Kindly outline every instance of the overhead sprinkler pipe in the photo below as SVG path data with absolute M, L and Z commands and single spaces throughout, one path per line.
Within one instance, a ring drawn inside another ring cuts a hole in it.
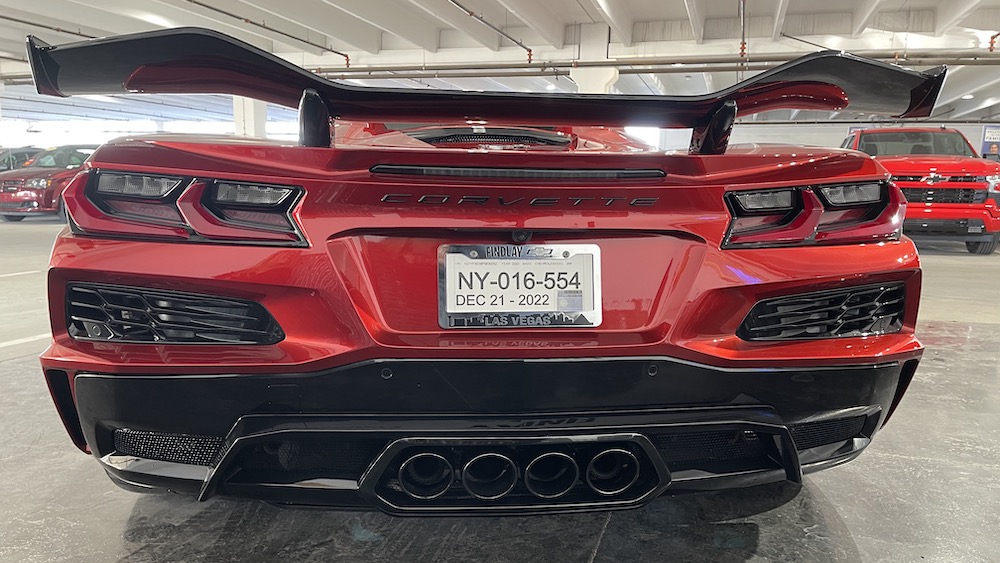
M 738 18 L 740 23 L 741 31 L 740 54 L 741 58 L 748 58 L 748 48 L 746 32 L 746 0 L 738 0 Z
M 349 55 L 340 51 L 333 49 L 328 46 L 320 44 L 268 26 L 264 23 L 258 22 L 219 8 L 198 0 L 186 0 L 192 4 L 201 7 L 240 21 L 247 24 L 275 33 L 294 40 L 340 56 L 345 59 L 345 68 L 350 68 L 350 59 Z
M 501 28 L 493 24 L 480 15 L 469 9 L 456 0 L 448 0 L 450 3 L 464 12 L 478 22 L 494 31 L 500 35 L 526 51 L 527 55 L 527 61 L 529 64 L 533 62 L 533 54 L 532 49 L 528 47 L 519 40 L 510 35 Z

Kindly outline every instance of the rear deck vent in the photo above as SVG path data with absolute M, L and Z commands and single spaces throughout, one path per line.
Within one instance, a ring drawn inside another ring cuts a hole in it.
M 171 291 L 122 286 L 84 283 L 69 284 L 67 291 L 67 308 L 69 332 L 72 337 L 82 340 L 141 343 L 186 344 L 274 344 L 285 338 L 282 330 L 262 305 L 253 302 Z
M 437 166 L 386 165 L 376 165 L 369 170 L 373 173 L 380 174 L 478 178 L 516 179 L 589 180 L 638 179 L 662 178 L 666 176 L 665 171 L 658 169 L 554 169 L 532 168 L 455 167 Z
M 131 430 L 127 429 L 116 429 L 114 433 L 115 449 L 117 453 L 146 459 L 193 465 L 212 466 L 225 438 L 218 436 L 208 436 Z
M 751 310 L 738 330 L 736 335 L 745 340 L 782 340 L 865 336 L 898 332 L 902 328 L 904 307 L 904 284 L 899 282 L 861 286 L 802 294 L 765 300 L 757 303 Z

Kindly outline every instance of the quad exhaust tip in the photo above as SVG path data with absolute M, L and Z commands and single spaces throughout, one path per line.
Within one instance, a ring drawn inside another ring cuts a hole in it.
M 595 456 L 588 465 L 585 477 L 587 483 L 593 491 L 605 496 L 610 496 L 622 493 L 630 487 L 639 479 L 639 462 L 635 455 L 627 450 L 618 448 L 603 450 Z
M 524 482 L 527 489 L 535 496 L 542 499 L 556 499 L 568 493 L 576 484 L 579 478 L 579 468 L 576 462 L 570 455 L 560 452 L 550 452 L 538 456 L 527 465 L 524 474 Z
M 412 456 L 402 463 L 399 470 L 398 479 L 401 487 L 410 497 L 421 500 L 431 500 L 444 494 L 451 486 L 454 480 L 454 470 L 450 462 L 443 456 L 433 453 L 421 453 Z
M 518 468 L 512 459 L 499 453 L 483 453 L 471 459 L 464 467 L 462 471 L 462 484 L 469 494 L 481 500 L 497 500 L 509 493 L 515 486 L 518 480 Z

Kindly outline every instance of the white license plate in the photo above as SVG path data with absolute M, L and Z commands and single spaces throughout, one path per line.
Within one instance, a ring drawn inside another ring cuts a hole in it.
M 595 244 L 515 245 L 444 245 L 439 248 L 439 323 L 442 328 L 475 328 L 498 329 L 545 327 L 585 328 L 600 326 L 602 319 L 600 271 L 600 248 Z

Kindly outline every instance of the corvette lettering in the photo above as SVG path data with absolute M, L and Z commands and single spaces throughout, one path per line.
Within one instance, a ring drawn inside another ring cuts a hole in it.
M 441 205 L 483 205 L 494 204 L 502 207 L 519 206 L 532 206 L 536 207 L 555 206 L 563 203 L 571 206 L 592 205 L 607 207 L 616 206 L 647 207 L 655 205 L 659 197 L 644 197 L 632 198 L 617 196 L 559 197 L 536 197 L 532 198 L 520 197 L 512 198 L 471 195 L 454 196 L 443 194 L 420 194 L 390 193 L 384 195 L 379 201 L 384 204 L 411 204 L 436 206 Z

